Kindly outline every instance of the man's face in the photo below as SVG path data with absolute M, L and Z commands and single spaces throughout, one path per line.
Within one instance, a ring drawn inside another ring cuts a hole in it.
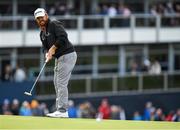
M 48 20 L 48 15 L 46 14 L 45 16 L 41 16 L 36 18 L 36 20 L 37 24 L 41 27 L 45 26 Z

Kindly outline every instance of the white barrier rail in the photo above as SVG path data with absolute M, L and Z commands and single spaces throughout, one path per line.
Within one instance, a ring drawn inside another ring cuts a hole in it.
M 180 35 L 180 16 L 178 15 L 162 16 L 158 15 L 156 16 L 144 14 L 135 14 L 128 17 L 118 16 L 114 17 L 102 16 L 98 15 L 86 16 L 74 16 L 64 17 L 60 16 L 52 17 L 52 19 L 57 18 L 55 19 L 61 20 L 68 32 L 70 40 L 76 45 L 111 44 L 118 44 L 145 43 L 168 42 L 179 42 L 180 40 L 179 33 Z M 0 47 L 20 47 L 24 46 L 28 47 L 37 46 L 41 46 L 38 28 L 32 16 L 18 16 L 14 17 L 10 16 L 0 16 Z

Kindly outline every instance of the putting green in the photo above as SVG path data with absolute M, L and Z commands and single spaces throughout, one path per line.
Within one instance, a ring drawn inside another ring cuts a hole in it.
M 62 118 L 54 118 L 42 117 L 14 116 L 10 116 L 0 115 L 0 130 L 14 130 L 12 129 L 21 130 L 180 130 L 180 122 L 168 122 L 148 121 L 138 121 L 118 120 L 107 120 L 97 121 L 94 119 L 82 119 L 76 118 L 78 119 Z

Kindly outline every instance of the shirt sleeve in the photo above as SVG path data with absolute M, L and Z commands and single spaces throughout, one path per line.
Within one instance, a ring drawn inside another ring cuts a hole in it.
M 55 35 L 56 41 L 54 44 L 57 48 L 66 47 L 68 41 L 67 34 L 64 28 L 61 24 L 61 23 L 56 22 L 58 23 L 53 22 L 55 23 L 53 23 Z

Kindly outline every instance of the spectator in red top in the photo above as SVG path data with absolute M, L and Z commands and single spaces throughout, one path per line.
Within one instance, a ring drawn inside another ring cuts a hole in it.
M 111 111 L 110 110 L 110 106 L 107 99 L 103 99 L 100 106 L 99 106 L 98 110 L 99 114 L 101 114 L 103 119 L 109 119 L 110 117 Z
M 173 120 L 174 112 L 172 109 L 165 118 L 166 121 L 172 121 Z

